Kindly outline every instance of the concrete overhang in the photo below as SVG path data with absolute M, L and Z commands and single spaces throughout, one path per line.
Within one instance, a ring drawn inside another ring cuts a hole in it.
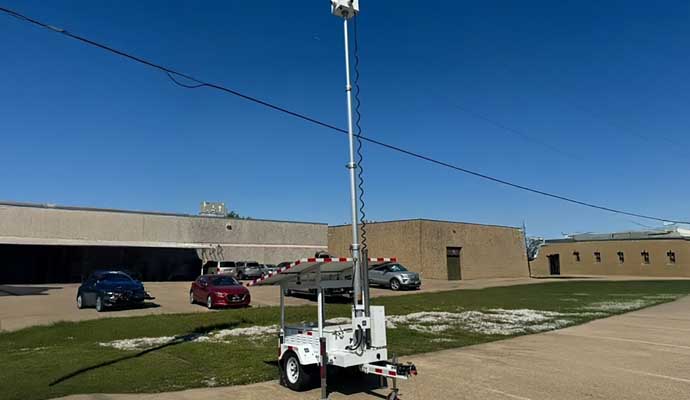
M 240 243 L 195 243 L 173 242 L 130 241 L 118 241 L 75 239 L 51 238 L 41 238 L 0 236 L 0 244 L 23 245 L 71 246 L 93 246 L 116 247 L 143 247 L 166 248 L 204 249 L 206 248 L 211 249 L 219 247 L 265 248 L 324 249 L 328 246 L 320 245 L 266 244 L 248 243 L 244 244 Z

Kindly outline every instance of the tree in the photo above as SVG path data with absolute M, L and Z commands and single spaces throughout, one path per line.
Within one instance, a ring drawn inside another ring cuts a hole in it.
M 526 243 L 528 259 L 530 261 L 534 260 L 537 257 L 539 249 L 544 243 L 544 239 L 540 237 L 526 237 Z
M 233 210 L 231 210 L 231 211 L 227 213 L 227 217 L 233 219 L 243 219 L 248 220 L 252 218 L 247 216 L 243 217 Z

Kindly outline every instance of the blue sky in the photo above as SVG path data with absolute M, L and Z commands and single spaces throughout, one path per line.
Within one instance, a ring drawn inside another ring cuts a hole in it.
M 363 125 L 365 135 L 504 179 L 607 206 L 676 219 L 689 219 L 687 183 L 690 105 L 690 3 L 684 1 L 648 2 L 644 1 L 398 2 L 363 1 L 359 20 Z M 171 84 L 163 74 L 64 37 L 0 15 L 2 65 L 0 77 L 0 200 L 196 213 L 201 200 L 223 201 L 241 214 L 254 217 L 343 223 L 348 222 L 347 137 L 209 89 L 186 90 Z M 278 1 L 185 2 L 4 1 L 5 6 L 73 32 L 343 127 L 346 123 L 341 21 L 329 14 L 328 1 L 290 2 Z M 530 234 L 558 237 L 564 232 L 607 231 L 659 224 L 570 205 L 501 186 L 368 145 L 365 152 L 367 217 L 377 220 L 419 217 L 518 226 L 525 220 Z

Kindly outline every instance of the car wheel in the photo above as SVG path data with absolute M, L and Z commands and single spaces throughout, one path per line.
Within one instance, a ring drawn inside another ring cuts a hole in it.
M 301 364 L 296 354 L 292 351 L 285 354 L 282 371 L 282 379 L 286 386 L 291 389 L 297 391 L 302 391 L 308 388 L 310 381 L 310 375 L 307 371 Z
M 244 280 L 245 278 L 244 274 L 241 272 L 239 272 L 237 278 L 238 276 L 238 280 Z
M 196 303 L 194 297 L 193 291 L 190 291 L 189 294 L 189 300 L 190 304 L 194 304 Z
M 210 295 L 207 297 L 206 304 L 207 308 L 209 309 L 213 309 L 213 304 L 212 297 Z
M 399 280 L 395 278 L 392 278 L 390 282 L 390 288 L 395 291 L 400 290 L 401 286 L 401 284 Z
M 101 296 L 97 296 L 96 301 L 95 307 L 97 312 L 102 312 L 104 309 L 103 301 Z
M 78 294 L 76 299 L 77 307 L 78 309 L 82 309 L 84 308 L 83 299 L 81 294 Z
M 285 296 L 289 296 L 289 297 L 293 296 L 294 292 L 290 289 L 286 289 L 285 292 Z

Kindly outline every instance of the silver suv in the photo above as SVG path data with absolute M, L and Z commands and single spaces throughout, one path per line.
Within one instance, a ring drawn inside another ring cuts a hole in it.
M 418 273 L 409 271 L 402 265 L 398 263 L 387 263 L 371 268 L 369 271 L 369 281 L 370 285 L 377 285 L 389 287 L 393 290 L 398 290 L 405 288 L 418 289 L 421 285 L 421 280 Z
M 241 261 L 236 263 L 236 271 L 235 275 L 238 279 L 242 280 L 249 279 L 254 279 L 262 277 L 266 272 L 266 268 L 262 265 L 255 261 Z

